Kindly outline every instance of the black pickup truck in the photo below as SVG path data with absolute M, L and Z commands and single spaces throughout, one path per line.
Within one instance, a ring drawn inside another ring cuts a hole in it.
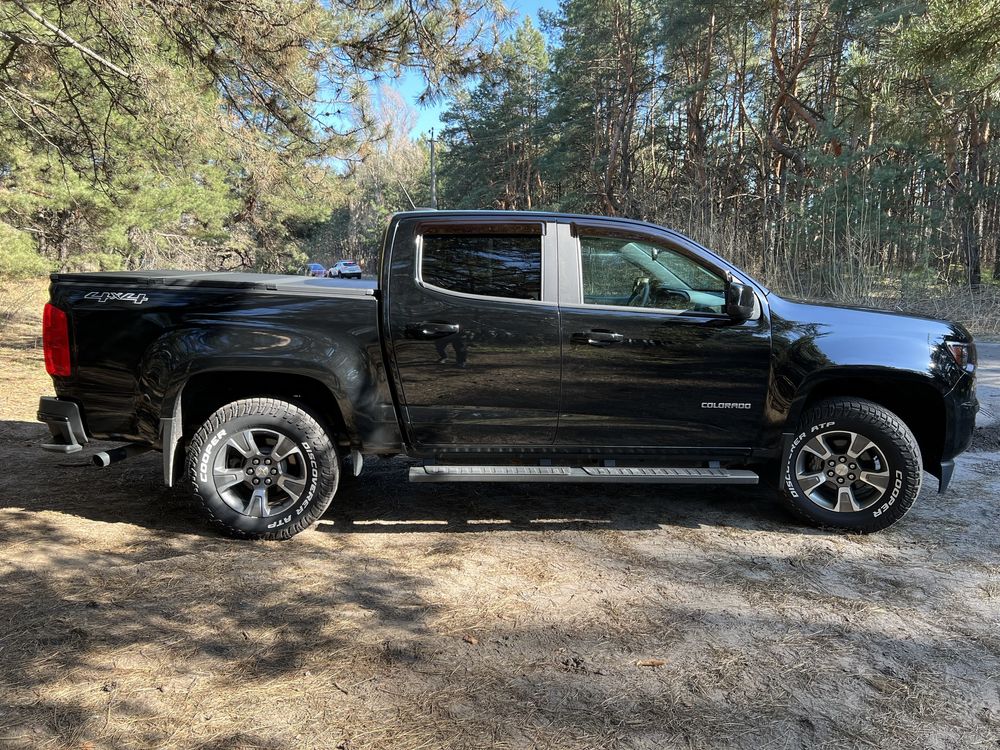
M 924 470 L 937 477 L 942 492 L 951 478 L 954 457 L 969 446 L 977 410 L 974 341 L 961 325 L 912 316 L 791 301 L 778 296 L 723 259 L 678 233 L 639 221 L 535 212 L 415 211 L 394 215 L 385 234 L 377 280 L 344 281 L 276 275 L 159 271 L 54 275 L 44 321 L 45 360 L 59 396 L 42 398 L 38 415 L 53 434 L 47 450 L 75 452 L 92 438 L 127 441 L 127 446 L 100 456 L 104 463 L 149 448 L 162 451 L 165 484 L 185 482 L 212 519 L 233 535 L 286 539 L 314 523 L 330 505 L 344 472 L 361 473 L 364 455 L 415 457 L 410 481 L 601 482 L 755 484 L 760 476 L 775 483 L 792 511 L 816 524 L 863 532 L 886 528 L 904 515 L 918 496 Z

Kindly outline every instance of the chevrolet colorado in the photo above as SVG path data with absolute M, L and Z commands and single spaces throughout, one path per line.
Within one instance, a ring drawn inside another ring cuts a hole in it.
M 377 280 L 354 281 L 274 275 L 164 271 L 54 274 L 44 318 L 44 356 L 58 396 L 41 398 L 39 417 L 53 434 L 45 449 L 72 453 L 92 439 L 127 441 L 127 446 L 99 456 L 103 464 L 145 449 L 160 450 L 165 484 L 185 482 L 208 516 L 231 535 L 286 539 L 313 524 L 331 503 L 344 472 L 361 473 L 364 455 L 408 455 L 423 462 L 410 469 L 410 481 L 603 482 L 754 484 L 761 477 L 774 481 L 791 511 L 816 524 L 866 533 L 885 528 L 902 517 L 916 500 L 926 470 L 946 489 L 957 455 L 969 446 L 977 411 L 974 342 L 962 325 L 932 319 L 784 299 L 712 252 L 676 232 L 634 220 L 536 212 L 414 211 L 394 215 L 386 230 Z

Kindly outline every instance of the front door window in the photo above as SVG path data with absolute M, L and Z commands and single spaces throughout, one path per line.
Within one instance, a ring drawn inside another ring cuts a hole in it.
M 580 238 L 583 304 L 656 309 L 677 312 L 720 314 L 724 312 L 725 282 L 720 276 L 677 251 L 642 241 L 610 237 L 584 236 Z

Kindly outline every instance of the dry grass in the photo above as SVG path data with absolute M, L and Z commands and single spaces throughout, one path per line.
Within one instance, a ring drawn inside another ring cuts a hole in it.
M 861 303 L 886 309 L 921 315 L 944 320 L 959 322 L 966 326 L 975 336 L 991 340 L 1000 336 L 1000 286 L 986 283 L 980 291 L 974 292 L 964 287 L 923 287 L 901 290 L 861 300 Z
M 635 747 L 968 746 L 1000 740 L 1000 705 L 989 681 L 1000 669 L 1000 646 L 991 632 L 998 611 L 977 593 L 997 583 L 996 572 L 975 571 L 963 562 L 963 554 L 997 554 L 990 529 L 939 535 L 935 522 L 959 520 L 963 503 L 924 504 L 907 526 L 872 541 L 830 536 L 793 528 L 758 494 L 751 509 L 743 495 L 675 492 L 664 502 L 630 490 L 607 494 L 562 490 L 547 499 L 494 490 L 471 497 L 467 490 L 407 488 L 407 503 L 396 501 L 404 467 L 381 464 L 365 486 L 345 492 L 337 512 L 318 529 L 289 544 L 245 544 L 204 535 L 179 498 L 155 487 L 155 460 L 140 459 L 123 474 L 107 473 L 83 483 L 66 467 L 1 511 L 0 600 L 7 614 L 2 644 L 3 738 L 12 747 L 410 748 Z M 461 508 L 469 518 L 573 514 L 576 525 L 526 523 L 483 532 L 460 522 Z M 412 522 L 447 519 L 444 526 L 422 531 Z M 931 561 L 913 554 L 939 546 Z
M 86 465 L 86 457 L 51 457 L 36 448 L 44 429 L 32 421 L 36 396 L 49 389 L 36 350 L 18 345 L 33 335 L 32 303 L 1 335 L 5 395 L 18 383 L 23 402 L 5 402 L 0 439 L 0 471 L 0 744 L 4 748 L 175 748 L 232 749 L 608 748 L 995 747 L 1000 740 L 999 540 L 994 529 L 998 454 L 964 456 L 951 492 L 939 498 L 929 486 L 906 522 L 876 537 L 845 537 L 796 527 L 764 490 L 406 485 L 404 462 L 371 461 L 362 480 L 346 483 L 320 527 L 284 544 L 233 542 L 208 533 L 181 495 L 160 486 L 158 455 L 141 456 L 101 472 Z
M 51 392 L 51 383 L 45 371 L 41 340 L 42 316 L 43 307 L 48 298 L 48 282 L 46 278 L 14 282 L 0 280 L 0 380 L 0 419 L 34 419 L 39 395 Z
M 680 222 L 665 222 L 714 250 L 779 293 L 788 297 L 868 307 L 927 316 L 962 323 L 976 336 L 991 339 L 1000 338 L 1000 281 L 993 279 L 985 267 L 982 286 L 975 292 L 970 289 L 957 268 L 944 275 L 941 271 L 903 274 L 899 269 L 888 270 L 882 248 L 851 240 L 833 255 L 818 250 L 815 246 L 808 248 L 784 246 L 765 261 L 750 240 L 732 224 L 693 225 L 679 216 Z
M 897 281 L 889 282 L 860 278 L 852 286 L 832 295 L 822 296 L 819 290 L 798 287 L 793 283 L 775 288 L 791 290 L 791 296 L 839 304 L 857 305 L 902 313 L 912 314 L 961 323 L 976 337 L 992 340 L 1000 336 L 1000 284 L 986 283 L 976 293 L 961 285 L 929 284 L 918 283 L 901 287 Z

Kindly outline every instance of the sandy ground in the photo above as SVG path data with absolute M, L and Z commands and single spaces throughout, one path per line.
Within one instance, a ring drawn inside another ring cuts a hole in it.
M 404 461 L 372 461 L 361 479 L 346 485 L 320 527 L 285 544 L 233 542 L 206 530 L 183 496 L 160 487 L 158 456 L 143 456 L 98 472 L 84 455 L 53 457 L 37 449 L 44 428 L 32 422 L 35 400 L 48 389 L 29 319 L 6 329 L 0 359 L 0 748 L 422 748 L 997 747 L 1000 742 L 1000 546 L 996 530 L 1000 452 L 963 455 L 951 491 L 940 497 L 929 480 L 914 510 L 898 526 L 872 537 L 848 537 L 797 526 L 764 489 L 678 489 L 406 484 Z M 1000 414 L 1000 346 L 984 349 L 983 398 Z M 984 429 L 976 444 L 989 447 L 992 433 Z

